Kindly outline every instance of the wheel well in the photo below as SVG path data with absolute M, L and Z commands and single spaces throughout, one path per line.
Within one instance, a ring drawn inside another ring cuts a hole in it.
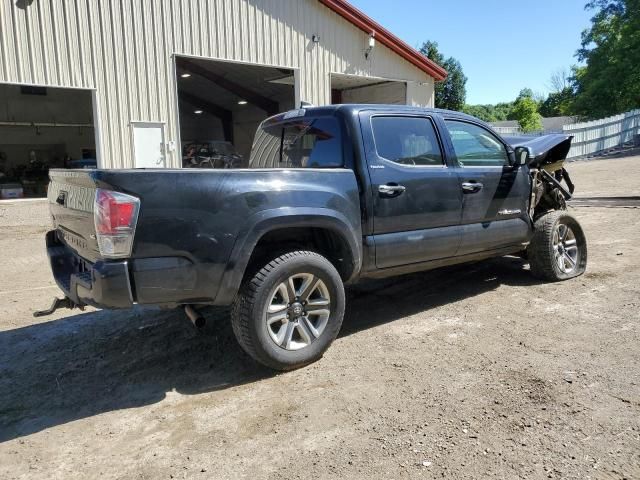
M 270 260 L 284 253 L 294 250 L 310 250 L 322 255 L 332 263 L 344 281 L 350 278 L 354 269 L 353 255 L 348 243 L 343 236 L 332 230 L 324 228 L 306 227 L 296 227 L 271 231 L 262 236 L 255 247 L 245 270 L 245 278 L 252 275 Z

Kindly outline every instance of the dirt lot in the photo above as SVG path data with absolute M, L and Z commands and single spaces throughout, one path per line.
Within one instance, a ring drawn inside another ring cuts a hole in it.
M 0 207 L 0 478 L 72 479 L 77 478 L 372 478 L 640 478 L 640 283 L 639 208 L 580 207 L 572 210 L 584 225 L 589 241 L 589 268 L 584 277 L 558 284 L 542 284 L 533 279 L 521 259 L 507 258 L 372 283 L 350 289 L 344 331 L 320 362 L 295 372 L 276 375 L 255 365 L 236 346 L 224 310 L 206 312 L 211 322 L 205 334 L 196 333 L 182 314 L 145 309 L 124 312 L 62 312 L 41 321 L 32 319 L 31 311 L 46 306 L 55 293 L 42 246 L 47 217 L 42 203 Z M 579 195 L 640 195 L 640 156 L 570 164 Z

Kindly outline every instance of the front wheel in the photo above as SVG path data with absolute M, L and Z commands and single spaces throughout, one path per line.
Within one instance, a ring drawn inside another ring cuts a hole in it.
M 311 363 L 319 359 L 337 336 L 344 316 L 345 298 L 342 280 L 334 266 L 325 258 L 317 253 L 306 251 L 295 251 L 280 256 L 269 262 L 244 284 L 234 303 L 232 310 L 232 324 L 234 333 L 242 348 L 259 363 L 278 370 L 291 370 Z
M 550 281 L 559 281 L 579 276 L 585 272 L 587 263 L 587 241 L 581 226 L 573 216 L 563 211 L 554 211 L 546 214 L 537 219 L 534 226 L 534 234 L 527 250 L 532 274 L 538 278 Z

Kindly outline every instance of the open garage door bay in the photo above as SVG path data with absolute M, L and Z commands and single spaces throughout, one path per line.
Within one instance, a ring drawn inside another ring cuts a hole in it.
M 97 166 L 93 115 L 92 94 L 91 90 L 85 90 L 22 85 L 0 84 L 0 199 L 46 196 L 49 168 L 88 168 Z
M 184 166 L 218 168 L 246 166 L 254 136 L 258 124 L 268 117 L 295 107 L 295 70 L 216 60 L 176 57 L 176 69 L 178 92 L 181 146 Z

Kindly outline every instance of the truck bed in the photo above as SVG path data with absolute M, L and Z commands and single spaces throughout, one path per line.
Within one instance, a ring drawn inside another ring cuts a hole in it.
M 110 307 L 126 307 L 134 304 L 229 303 L 242 278 L 243 267 L 260 236 L 268 232 L 271 224 L 296 226 L 311 218 L 324 218 L 330 228 L 348 227 L 354 244 L 360 244 L 360 209 L 358 188 L 354 172 L 348 169 L 306 169 L 221 170 L 201 169 L 122 170 L 51 170 L 48 196 L 54 227 L 47 237 L 48 249 L 57 283 L 76 303 Z M 105 259 L 99 252 L 94 221 L 94 202 L 97 188 L 124 193 L 141 199 L 131 256 L 124 259 Z M 99 289 L 106 290 L 106 284 L 121 293 L 126 288 L 128 301 L 112 303 Z

